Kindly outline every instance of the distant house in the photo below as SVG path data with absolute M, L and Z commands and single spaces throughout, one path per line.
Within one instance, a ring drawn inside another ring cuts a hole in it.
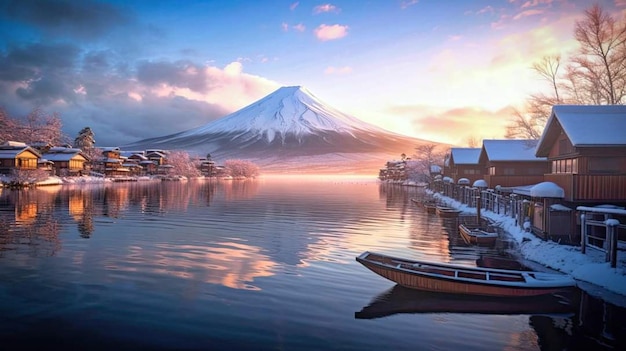
M 38 167 L 38 162 L 42 155 L 38 151 L 24 143 L 11 141 L 8 141 L 1 145 L 0 146 L 0 173 L 5 174 L 10 174 L 11 171 L 15 169 L 20 170 L 36 170 Z
M 85 166 L 89 159 L 87 155 L 83 153 L 81 149 L 76 148 L 58 147 L 50 147 L 46 153 L 42 154 L 42 158 L 48 161 L 52 162 L 52 169 L 54 174 L 58 176 L 75 175 L 81 175 L 85 170 Z
M 544 179 L 555 183 L 565 190 L 564 201 L 579 203 L 595 203 L 616 202 L 625 205 L 626 201 L 626 105 L 556 105 L 553 109 L 537 147 L 536 152 L 537 157 L 547 157 L 552 167 Z
M 460 179 L 464 178 L 468 179 L 469 184 L 473 184 L 476 180 L 484 178 L 486 168 L 479 161 L 482 148 L 451 148 L 450 154 L 446 160 L 444 175 L 450 177 L 456 182 Z
M 490 188 L 494 188 L 499 185 L 503 187 L 513 187 L 526 185 L 537 184 L 544 181 L 544 174 L 549 172 L 549 163 L 546 157 L 539 157 L 535 155 L 535 150 L 536 140 L 520 140 L 507 139 L 503 140 L 483 140 L 483 144 L 479 158 L 479 162 L 487 171 L 484 178 Z
M 123 166 L 125 159 L 121 155 L 121 150 L 117 147 L 101 147 L 103 157 L 99 160 L 99 170 L 103 172 L 107 176 L 113 177 L 120 176 L 125 176 L 129 175 L 130 170 Z

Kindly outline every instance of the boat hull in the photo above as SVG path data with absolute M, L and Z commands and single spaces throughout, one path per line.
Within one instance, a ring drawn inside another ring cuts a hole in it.
M 445 218 L 454 218 L 459 216 L 459 214 L 463 211 L 452 208 L 446 207 L 436 207 L 436 212 L 440 217 Z
M 533 296 L 543 295 L 561 291 L 575 287 L 575 280 L 565 277 L 550 284 L 533 285 L 522 281 L 521 273 L 514 271 L 474 268 L 452 268 L 441 265 L 401 259 L 373 253 L 366 252 L 356 258 L 358 262 L 375 273 L 402 286 L 413 289 L 425 291 L 458 294 L 510 297 Z M 514 277 L 519 276 L 518 282 L 511 281 L 502 283 L 481 279 L 482 275 L 488 277 L 490 272 L 492 276 L 499 274 Z M 414 267 L 423 265 L 429 268 L 418 270 Z M 545 274 L 534 272 L 526 272 L 532 274 Z
M 462 237 L 466 243 L 470 244 L 481 245 L 494 245 L 498 237 L 498 233 L 486 231 L 479 228 L 473 228 L 463 224 L 459 224 L 459 232 Z

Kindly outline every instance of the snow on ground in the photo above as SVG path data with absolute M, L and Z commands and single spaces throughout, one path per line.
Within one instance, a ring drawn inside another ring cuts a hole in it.
M 626 252 L 622 251 L 618 252 L 617 268 L 611 268 L 609 262 L 605 262 L 605 253 L 589 247 L 583 255 L 580 247 L 563 245 L 550 241 L 545 241 L 524 230 L 515 223 L 515 219 L 504 215 L 481 209 L 481 215 L 494 221 L 512 237 L 517 242 L 521 254 L 525 259 L 536 262 L 548 267 L 570 275 L 577 280 L 594 284 L 612 292 L 626 296 Z M 476 213 L 476 209 L 460 202 L 437 193 L 432 195 L 450 206 L 457 208 L 469 213 Z

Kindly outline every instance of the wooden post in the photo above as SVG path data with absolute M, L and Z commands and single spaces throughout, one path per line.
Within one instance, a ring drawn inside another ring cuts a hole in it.
M 610 240 L 608 244 L 608 257 L 612 268 L 616 268 L 617 258 L 617 240 L 618 242 L 617 228 L 620 222 L 616 219 L 607 219 L 605 222 L 607 229 L 607 240 Z
M 584 254 L 586 253 L 587 231 L 586 222 L 586 216 L 585 212 L 582 212 L 580 216 L 581 218 L 581 253 Z
M 480 226 L 482 224 L 481 219 L 481 191 L 479 190 L 476 198 L 477 202 L 476 206 L 477 210 L 477 224 Z

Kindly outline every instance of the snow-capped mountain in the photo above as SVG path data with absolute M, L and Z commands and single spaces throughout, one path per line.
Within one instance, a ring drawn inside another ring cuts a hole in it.
M 282 87 L 282 88 L 236 112 L 200 127 L 170 135 L 142 140 L 123 147 L 128 150 L 155 148 L 168 149 L 182 149 L 194 154 L 205 155 L 210 153 L 217 162 L 227 159 L 236 158 L 252 160 L 261 166 L 262 170 L 277 169 L 291 170 L 316 168 L 323 165 L 340 168 L 344 165 L 350 168 L 367 161 L 377 162 L 374 171 L 383 166 L 386 160 L 397 158 L 402 153 L 411 154 L 415 147 L 425 141 L 393 133 L 362 121 L 339 111 L 322 102 L 307 90 L 301 86 Z

